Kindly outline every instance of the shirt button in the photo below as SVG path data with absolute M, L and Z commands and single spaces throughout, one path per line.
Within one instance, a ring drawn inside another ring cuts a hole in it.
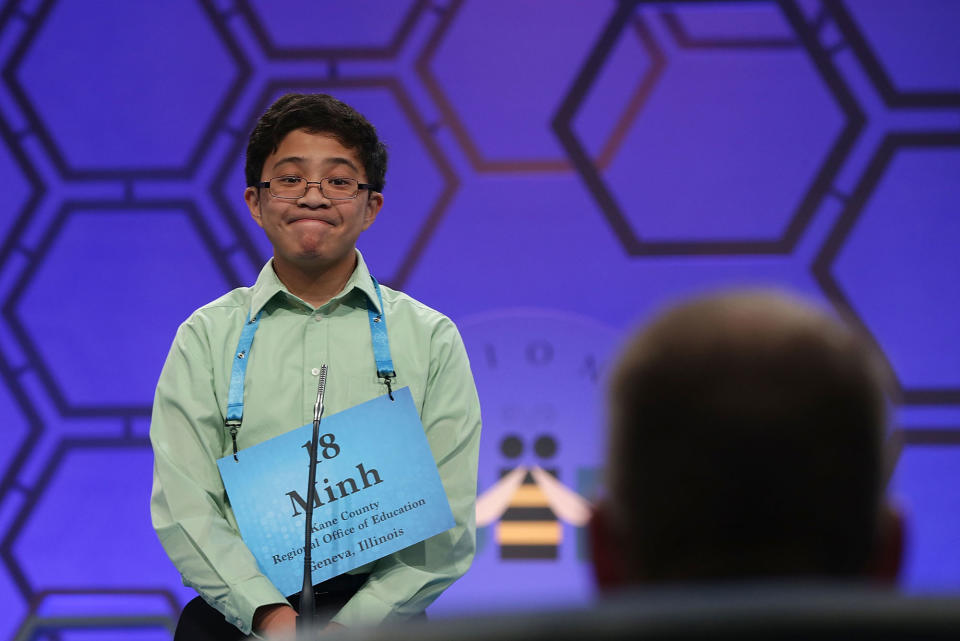
M 315 314 L 314 319 L 316 322 L 320 322 L 322 320 L 322 316 L 318 315 L 316 315 Z
M 321 371 L 319 368 L 314 368 L 311 370 L 311 374 L 318 377 Z

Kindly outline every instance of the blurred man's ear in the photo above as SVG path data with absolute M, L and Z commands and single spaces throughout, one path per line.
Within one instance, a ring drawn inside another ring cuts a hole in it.
M 878 539 L 874 557 L 868 570 L 870 577 L 882 584 L 892 586 L 896 584 L 900 572 L 904 550 L 905 528 L 904 518 L 900 508 L 886 501 L 881 509 Z
M 609 514 L 609 508 L 602 500 L 594 506 L 592 515 L 588 525 L 591 557 L 595 582 L 601 592 L 609 592 L 626 586 L 628 579 L 624 561 L 624 556 L 618 538 L 615 534 Z

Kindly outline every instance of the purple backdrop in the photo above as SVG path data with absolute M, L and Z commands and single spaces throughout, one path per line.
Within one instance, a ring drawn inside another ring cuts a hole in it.
M 83 618 L 114 616 L 96 638 L 163 639 L 188 597 L 149 526 L 148 503 L 152 461 L 147 436 L 153 387 L 176 327 L 192 310 L 232 287 L 251 283 L 270 249 L 242 203 L 242 154 L 250 124 L 274 97 L 289 90 L 329 92 L 355 105 L 377 125 L 391 150 L 385 210 L 359 243 L 376 275 L 457 320 L 470 351 L 484 410 L 480 491 L 518 464 L 550 467 L 567 487 L 589 498 L 595 493 L 603 442 L 602 389 L 605 367 L 625 332 L 676 297 L 719 287 L 749 285 L 786 286 L 852 315 L 882 347 L 896 370 L 904 397 L 896 418 L 904 443 L 891 483 L 910 520 L 909 548 L 903 583 L 911 591 L 957 591 L 960 580 L 960 358 L 954 320 L 960 308 L 960 4 L 951 0 L 798 0 L 710 3 L 548 0 L 444 0 L 327 2 L 247 0 L 174 0 L 148 3 L 21 0 L 0 5 L 0 169 L 8 198 L 0 213 L 0 406 L 5 446 L 0 451 L 0 639 L 87 639 Z M 556 559 L 501 559 L 495 520 L 482 528 L 475 568 L 432 607 L 435 616 L 490 609 L 584 603 L 591 595 L 579 528 L 564 523 L 549 542 Z M 521 453 L 501 447 L 511 435 Z

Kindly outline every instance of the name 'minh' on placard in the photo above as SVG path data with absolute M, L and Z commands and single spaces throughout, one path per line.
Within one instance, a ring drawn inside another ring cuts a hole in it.
M 317 478 L 310 543 L 314 584 L 375 560 L 447 530 L 454 525 L 452 514 L 409 389 L 394 390 L 394 401 L 385 395 L 325 418 L 317 454 Z M 236 461 L 231 454 L 217 461 L 242 537 L 266 576 L 285 594 L 293 594 L 302 584 L 302 563 L 290 562 L 303 556 L 305 550 L 306 466 L 299 464 L 309 452 L 311 423 L 240 451 Z

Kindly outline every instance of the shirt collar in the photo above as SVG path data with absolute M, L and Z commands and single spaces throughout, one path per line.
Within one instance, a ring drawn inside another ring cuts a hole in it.
M 255 317 L 270 300 L 279 293 L 289 294 L 288 290 L 273 271 L 272 258 L 262 268 L 252 289 L 250 313 L 250 318 Z M 360 251 L 355 249 L 357 260 L 357 264 L 353 272 L 342 290 L 330 300 L 343 299 L 355 289 L 360 291 L 365 297 L 364 306 L 367 300 L 378 313 L 383 313 L 368 269 Z

